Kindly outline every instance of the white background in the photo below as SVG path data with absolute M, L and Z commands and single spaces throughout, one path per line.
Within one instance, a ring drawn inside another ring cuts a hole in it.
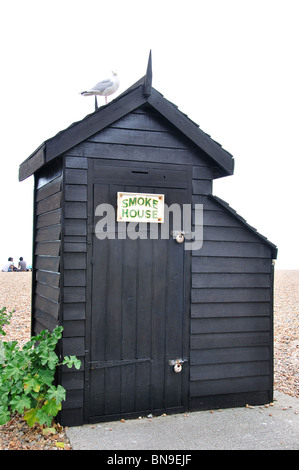
M 235 157 L 235 175 L 214 181 L 213 192 L 224 200 L 262 234 L 279 247 L 277 269 L 299 269 L 298 240 L 298 156 L 299 73 L 298 62 L 299 30 L 299 0 L 150 0 L 105 0 L 14 0 L 0 3 L 1 71 L 1 222 L 0 265 L 13 255 L 15 263 L 21 255 L 31 262 L 32 237 L 33 177 L 18 183 L 18 167 L 41 143 L 93 111 L 94 97 L 82 97 L 79 92 L 91 87 L 114 69 L 118 71 L 121 84 L 113 99 L 145 74 L 150 48 L 153 61 L 153 86 Z M 99 105 L 104 104 L 104 99 L 99 98 Z

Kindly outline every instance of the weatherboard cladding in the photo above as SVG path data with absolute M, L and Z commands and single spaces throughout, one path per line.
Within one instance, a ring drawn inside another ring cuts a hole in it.
M 60 265 L 61 243 L 62 211 L 62 162 L 60 158 L 52 165 L 51 169 L 43 169 L 35 175 L 34 208 L 34 245 L 33 268 L 34 276 L 32 281 L 33 285 L 32 307 L 33 311 L 33 333 L 38 334 L 41 330 L 48 329 L 50 332 L 59 323 L 60 301 Z
M 172 152 L 172 159 L 183 167 L 187 164 L 193 168 L 193 203 L 204 203 L 204 244 L 201 250 L 192 254 L 192 272 L 190 348 L 190 406 L 195 408 L 205 403 L 217 402 L 217 395 L 238 394 L 250 391 L 258 391 L 267 396 L 271 389 L 271 273 L 272 247 L 240 218 L 211 195 L 211 169 L 196 155 L 174 136 Z M 64 318 L 65 332 L 63 342 L 63 353 L 84 355 L 84 323 L 86 303 L 85 281 L 88 275 L 86 269 L 87 215 L 86 211 L 87 177 L 87 158 L 97 159 L 100 155 L 104 160 L 111 159 L 117 165 L 116 157 L 123 162 L 127 155 L 137 162 L 140 149 L 135 154 L 130 146 L 131 132 L 139 132 L 141 127 L 143 133 L 161 132 L 161 121 L 157 129 L 158 117 L 150 114 L 148 110 L 140 109 L 126 116 L 108 129 L 99 133 L 70 150 L 65 157 L 66 166 L 65 189 L 67 207 L 65 224 L 64 285 Z M 63 375 L 62 382 L 69 392 L 67 407 L 64 412 L 67 423 L 71 419 L 73 407 L 77 406 L 83 414 L 83 371 L 69 371 Z M 124 136 L 116 131 L 120 128 L 128 130 L 125 155 L 118 146 L 124 144 Z M 164 142 L 173 135 L 164 123 Z M 148 146 L 150 161 L 154 159 L 152 146 Z M 145 136 L 142 155 L 148 155 L 144 150 L 147 145 Z M 137 129 L 132 127 L 132 120 L 139 123 Z M 76 202 L 81 202 L 80 210 L 76 212 Z M 169 162 L 166 152 L 161 161 Z M 175 153 L 181 154 L 184 149 L 184 156 L 176 158 Z M 155 148 L 160 148 L 155 139 Z
M 153 89 L 145 102 L 141 87 L 142 79 L 139 85 L 78 123 L 74 124 L 45 143 L 20 166 L 20 180 L 35 172 L 35 204 L 33 306 L 33 321 L 34 333 L 46 328 L 52 330 L 57 323 L 64 326 L 61 354 L 66 355 L 74 354 L 82 360 L 81 370 L 62 368 L 59 381 L 67 390 L 67 399 L 62 412 L 62 422 L 70 425 L 84 423 L 84 402 L 86 335 L 86 320 L 91 275 L 88 254 L 92 229 L 89 223 L 89 182 L 93 180 L 89 167 L 106 168 L 105 179 L 113 178 L 108 163 L 125 176 L 128 161 L 156 168 L 157 180 L 161 166 L 173 167 L 177 175 L 189 168 L 192 174 L 192 204 L 203 204 L 204 210 L 203 246 L 200 250 L 192 252 L 190 262 L 190 311 L 186 311 L 190 321 L 190 354 L 188 367 L 190 380 L 189 395 L 191 409 L 241 404 L 250 399 L 263 402 L 270 401 L 272 394 L 272 347 L 273 277 L 272 258 L 276 258 L 276 247 L 251 227 L 223 201 L 211 194 L 213 177 L 233 173 L 233 161 L 230 155 L 201 131 L 200 137 L 205 139 L 202 150 L 195 125 Z M 181 123 L 184 129 L 178 132 Z
M 220 395 L 230 394 L 237 401 L 237 395 L 252 392 L 263 395 L 266 401 L 271 399 L 272 379 L 272 295 L 272 257 L 271 248 L 241 221 L 216 200 L 209 196 L 204 207 L 204 240 L 202 249 L 192 256 L 191 326 L 190 347 L 190 406 L 195 408 L 204 402 L 207 407 L 220 400 Z

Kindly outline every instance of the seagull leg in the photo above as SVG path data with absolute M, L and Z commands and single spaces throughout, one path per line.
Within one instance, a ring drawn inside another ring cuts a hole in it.
M 105 96 L 105 104 L 107 104 L 108 103 L 107 98 L 107 96 Z
M 95 110 L 99 109 L 98 108 L 97 97 L 95 94 Z

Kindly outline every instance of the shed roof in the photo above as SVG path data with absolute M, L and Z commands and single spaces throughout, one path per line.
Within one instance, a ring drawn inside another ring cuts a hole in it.
M 44 165 L 62 154 L 74 146 L 82 142 L 94 134 L 100 131 L 119 119 L 143 105 L 148 104 L 190 140 L 195 146 L 206 154 L 215 168 L 215 177 L 232 175 L 234 168 L 234 160 L 231 154 L 224 149 L 187 116 L 179 110 L 177 106 L 166 99 L 162 94 L 152 87 L 152 63 L 150 54 L 146 74 L 139 80 L 115 99 L 108 104 L 99 108 L 81 120 L 72 124 L 67 128 L 41 144 L 19 167 L 19 180 L 22 181 L 33 174 Z

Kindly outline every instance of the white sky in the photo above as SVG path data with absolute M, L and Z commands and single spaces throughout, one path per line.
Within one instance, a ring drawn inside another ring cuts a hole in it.
M 1 206 L 0 265 L 13 255 L 15 262 L 21 256 L 31 261 L 33 177 L 18 183 L 18 166 L 44 141 L 95 110 L 93 98 L 82 97 L 79 93 L 104 78 L 114 69 L 118 69 L 121 85 L 113 99 L 145 74 L 150 48 L 153 61 L 153 86 L 230 152 L 235 157 L 235 174 L 214 182 L 214 193 L 223 199 L 262 234 L 279 247 L 277 269 L 299 269 L 298 178 L 299 59 L 299 0 L 150 0 L 115 0 L 110 2 L 99 0 L 14 0 L 0 3 L 1 77 Z

